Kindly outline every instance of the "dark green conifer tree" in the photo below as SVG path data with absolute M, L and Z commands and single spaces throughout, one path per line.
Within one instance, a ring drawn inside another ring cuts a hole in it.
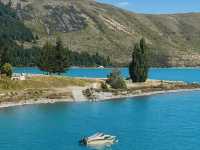
M 70 66 L 69 57 L 69 50 L 65 48 L 64 47 L 62 41 L 59 39 L 57 39 L 56 44 L 55 46 L 48 42 L 44 45 L 43 49 L 41 50 L 38 62 L 38 67 L 42 70 L 50 73 L 56 73 L 60 74 L 65 72 L 68 68 Z
M 1 67 L 6 63 L 10 63 L 10 58 L 9 49 L 6 47 L 2 47 L 4 48 L 0 48 L 0 67 Z
M 136 44 L 134 48 L 134 50 L 132 54 L 132 61 L 129 66 L 129 70 L 130 78 L 131 78 L 133 82 L 145 82 L 147 80 L 148 76 L 149 65 L 148 64 L 148 49 L 146 45 L 145 39 L 141 39 L 139 44 Z
M 52 54 L 53 50 L 53 46 L 50 42 L 46 42 L 40 52 L 38 59 L 37 65 L 40 70 L 50 73 L 53 73 L 52 67 L 52 63 L 51 59 L 53 59 Z
M 53 73 L 57 73 L 59 74 L 63 73 L 70 67 L 69 54 L 69 50 L 66 48 L 64 48 L 63 44 L 60 38 L 58 38 L 56 42 L 56 44 L 54 52 L 55 57 L 54 60 L 55 61 L 54 66 Z

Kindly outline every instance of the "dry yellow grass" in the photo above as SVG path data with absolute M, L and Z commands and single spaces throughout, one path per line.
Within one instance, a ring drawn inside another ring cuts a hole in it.
M 83 79 L 79 79 L 66 77 L 48 76 L 39 76 L 35 77 L 31 77 L 28 79 L 24 81 L 13 81 L 9 79 L 5 78 L 1 78 L 0 81 L 0 90 L 17 90 L 32 89 L 36 89 L 47 88 L 49 89 L 54 88 L 58 88 L 70 86 L 85 86 L 88 84 L 94 82 L 91 80 Z
M 3 77 L 5 78 L 0 78 L 0 102 L 6 101 L 7 102 L 15 102 L 23 100 L 37 99 L 42 98 L 55 98 L 59 99 L 66 98 L 70 98 L 71 96 L 71 92 L 67 87 L 75 86 L 84 87 L 96 81 L 94 80 L 82 79 L 65 77 L 55 76 L 36 76 L 32 77 L 27 78 L 27 80 L 23 81 L 14 81 L 10 79 Z

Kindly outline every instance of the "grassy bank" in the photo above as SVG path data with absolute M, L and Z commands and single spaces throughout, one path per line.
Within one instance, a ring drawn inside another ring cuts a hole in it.
M 88 85 L 94 82 L 93 80 L 82 79 L 65 77 L 53 76 L 36 76 L 32 77 L 28 77 L 27 80 L 21 81 L 14 81 L 7 78 L 1 78 L 0 81 L 0 102 L 8 102 L 25 100 L 43 98 L 53 98 L 51 99 L 58 98 L 71 98 L 71 93 L 69 89 L 74 86 L 83 87 Z
M 70 86 L 85 86 L 88 84 L 93 82 L 94 81 L 83 79 L 72 78 L 64 77 L 42 76 L 39 76 L 35 77 L 30 77 L 26 80 L 22 81 L 13 81 L 7 78 L 1 78 L 0 81 L 0 90 L 3 91 L 16 91 L 28 89 L 33 89 L 50 88 L 58 88 Z
M 130 81 L 126 81 L 127 88 L 123 89 L 112 89 L 108 84 L 106 89 L 102 87 L 100 83 L 104 83 L 104 80 L 96 79 L 88 79 L 74 78 L 54 76 L 32 76 L 34 77 L 29 77 L 24 81 L 13 81 L 9 79 L 5 78 L 0 78 L 0 106 L 11 106 L 29 104 L 45 103 L 63 101 L 77 101 L 81 100 L 81 97 L 85 97 L 85 100 L 92 100 L 90 101 L 101 100 L 112 99 L 126 97 L 130 97 L 139 95 L 143 95 L 159 93 L 164 93 L 168 91 L 191 90 L 200 89 L 200 84 L 189 84 L 182 82 L 171 81 L 149 80 L 143 83 L 133 83 Z

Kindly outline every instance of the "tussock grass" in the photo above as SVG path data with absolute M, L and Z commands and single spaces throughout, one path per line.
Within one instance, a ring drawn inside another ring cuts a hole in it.
M 92 81 L 91 80 L 81 79 L 72 78 L 66 77 L 48 76 L 39 76 L 35 77 L 31 77 L 28 79 L 24 81 L 14 81 L 7 78 L 1 78 L 0 81 L 0 90 L 19 90 L 32 89 L 36 89 L 49 88 L 47 89 L 55 88 L 59 88 L 71 86 L 85 86 L 90 83 L 92 83 Z

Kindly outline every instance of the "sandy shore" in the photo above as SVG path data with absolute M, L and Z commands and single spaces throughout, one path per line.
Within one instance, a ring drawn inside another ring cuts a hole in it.
M 200 88 L 196 88 L 198 89 L 180 89 L 176 90 L 158 91 L 148 92 L 137 94 L 119 95 L 113 96 L 115 95 L 110 95 L 102 94 L 99 98 L 95 100 L 95 102 L 102 101 L 118 99 L 127 98 L 132 98 L 136 97 L 147 96 L 161 94 L 172 93 L 183 92 L 196 91 L 200 91 Z M 18 106 L 30 105 L 39 104 L 52 104 L 62 102 L 78 102 L 80 101 L 76 101 L 73 99 L 40 99 L 36 100 L 30 100 L 15 102 L 4 102 L 0 103 L 0 108 L 4 108 Z M 82 99 L 80 102 L 83 102 Z M 89 100 L 84 100 L 87 101 L 91 101 Z

